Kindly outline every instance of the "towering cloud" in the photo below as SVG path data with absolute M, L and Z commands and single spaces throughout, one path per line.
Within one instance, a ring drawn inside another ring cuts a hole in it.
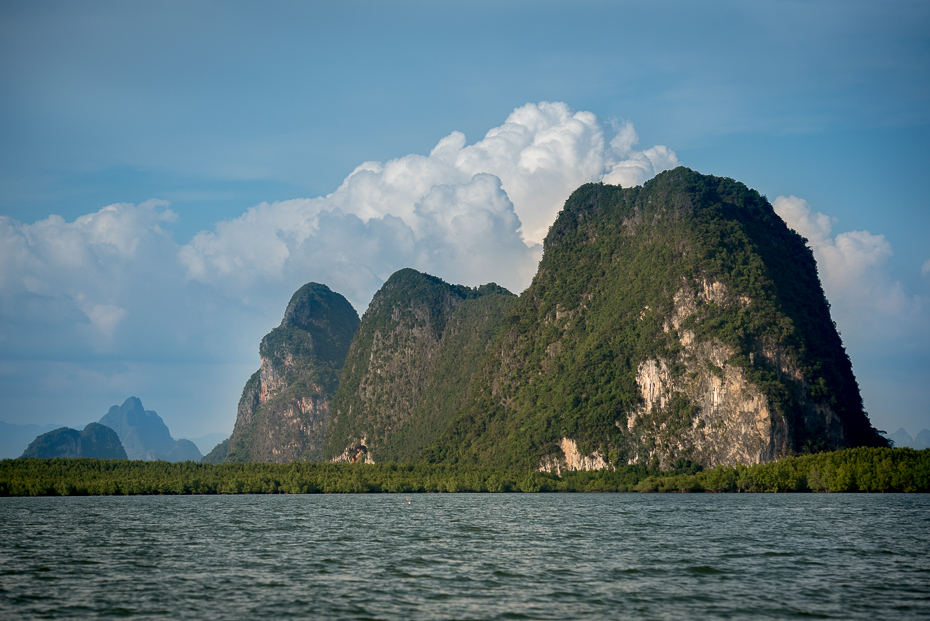
M 191 279 L 214 285 L 233 295 L 241 295 L 263 281 L 295 282 L 312 278 L 324 282 L 337 273 L 347 296 L 362 309 L 379 284 L 400 267 L 411 266 L 455 282 L 475 284 L 494 280 L 518 292 L 529 283 L 540 256 L 540 244 L 566 197 L 581 183 L 599 180 L 626 185 L 636 185 L 678 163 L 674 153 L 662 145 L 642 152 L 632 149 L 638 140 L 631 124 L 624 124 L 605 147 L 605 130 L 593 113 L 572 111 L 565 103 L 542 103 L 519 107 L 506 120 L 474 145 L 466 145 L 466 137 L 457 131 L 440 140 L 429 155 L 409 155 L 385 162 L 366 162 L 357 167 L 333 193 L 323 197 L 258 205 L 236 220 L 218 224 L 215 230 L 199 233 L 178 254 Z
M 906 294 L 903 284 L 894 278 L 887 268 L 887 262 L 894 252 L 884 235 L 876 235 L 866 231 L 851 231 L 832 235 L 832 229 L 837 223 L 836 219 L 819 212 L 815 212 L 806 201 L 795 196 L 778 196 L 773 203 L 774 210 L 789 226 L 808 239 L 817 261 L 819 274 L 825 290 L 834 308 L 834 314 L 843 327 L 860 329 L 869 326 L 868 333 L 886 335 L 901 330 L 927 332 L 925 302 L 921 297 Z

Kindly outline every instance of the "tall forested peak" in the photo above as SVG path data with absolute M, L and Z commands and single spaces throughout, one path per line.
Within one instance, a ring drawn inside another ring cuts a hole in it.
M 768 461 L 789 453 L 884 443 L 869 423 L 849 361 L 829 313 L 811 250 L 777 215 L 765 197 L 732 179 L 709 176 L 682 167 L 660 174 L 639 188 L 587 184 L 572 193 L 548 234 L 537 275 L 506 319 L 507 327 L 491 351 L 470 398 L 426 456 L 435 461 L 460 460 L 570 469 L 655 460 L 663 466 L 684 458 L 706 465 Z
M 689 220 L 692 216 L 741 220 L 754 220 L 757 224 L 785 229 L 785 225 L 766 198 L 744 184 L 733 179 L 703 175 L 685 167 L 681 166 L 661 173 L 641 186 L 626 188 L 598 183 L 589 183 L 581 186 L 572 193 L 544 241 L 545 251 L 563 240 L 572 241 L 577 234 L 589 234 L 595 224 L 606 219 L 620 225 L 623 233 L 633 236 L 642 225 L 658 224 L 662 219 L 674 221 Z
M 437 277 L 409 268 L 405 268 L 393 273 L 375 295 L 363 316 L 366 325 L 377 326 L 397 319 L 398 308 L 421 309 L 415 314 L 437 334 L 443 331 L 446 313 L 464 301 L 494 294 L 512 296 L 511 292 L 493 282 L 475 287 L 448 283 Z

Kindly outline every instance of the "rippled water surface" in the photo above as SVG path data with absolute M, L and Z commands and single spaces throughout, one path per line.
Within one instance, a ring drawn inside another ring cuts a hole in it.
M 240 618 L 310 617 L 340 619 L 826 618 L 930 618 L 930 497 L 923 495 L 833 495 L 445 494 L 410 495 L 367 495 L 0 498 L 0 614 L 2 618 L 129 616 L 135 617 Z

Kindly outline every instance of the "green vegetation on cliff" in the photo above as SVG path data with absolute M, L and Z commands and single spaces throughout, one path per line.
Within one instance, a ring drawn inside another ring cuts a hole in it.
M 454 285 L 412 269 L 398 270 L 375 295 L 361 322 L 346 300 L 323 285 L 308 284 L 294 295 L 281 323 L 261 343 L 262 367 L 245 385 L 226 461 L 278 461 L 423 462 L 555 472 L 635 466 L 668 471 L 683 460 L 706 467 L 770 462 L 779 458 L 858 446 L 887 446 L 868 420 L 850 362 L 837 332 L 806 240 L 788 228 L 764 197 L 735 180 L 702 175 L 683 167 L 663 173 L 635 189 L 587 183 L 572 194 L 547 236 L 537 275 L 519 299 L 493 283 L 476 288 Z
M 226 462 L 229 446 L 229 437 L 223 441 L 219 443 L 206 455 L 202 457 L 201 462 L 209 464 L 220 464 Z
M 764 197 L 740 183 L 677 168 L 633 189 L 589 183 L 574 192 L 548 234 L 538 274 L 505 319 L 505 327 L 476 375 L 470 395 L 445 433 L 423 454 L 428 461 L 529 468 L 563 457 L 559 439 L 571 438 L 583 455 L 600 455 L 608 464 L 657 463 L 665 467 L 681 457 L 707 465 L 772 460 L 785 455 L 854 446 L 882 446 L 885 442 L 869 424 L 849 361 L 830 316 L 812 253 L 801 236 L 787 228 Z
M 403 269 L 392 275 L 374 297 L 362 320 L 349 352 L 334 401 L 324 458 L 363 459 L 369 453 L 377 461 L 411 461 L 430 442 L 439 436 L 469 395 L 472 378 L 502 326 L 503 317 L 518 299 L 513 294 L 493 283 L 474 288 L 450 284 L 412 269 Z
M 460 465 L 393 464 L 265 463 L 215 465 L 190 462 L 180 463 L 85 459 L 25 459 L 0 461 L 0 496 L 152 494 L 327 493 L 508 492 L 809 492 L 930 492 L 930 450 L 863 448 L 781 459 L 776 462 L 751 466 L 722 466 L 708 471 L 682 460 L 666 471 L 640 465 L 622 466 L 616 470 L 580 471 L 556 474 Z

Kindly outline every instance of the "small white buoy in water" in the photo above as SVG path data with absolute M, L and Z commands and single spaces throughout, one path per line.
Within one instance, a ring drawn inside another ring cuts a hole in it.
M 410 498 L 405 496 L 406 499 L 408 503 L 409 506 L 411 503 L 409 499 Z

